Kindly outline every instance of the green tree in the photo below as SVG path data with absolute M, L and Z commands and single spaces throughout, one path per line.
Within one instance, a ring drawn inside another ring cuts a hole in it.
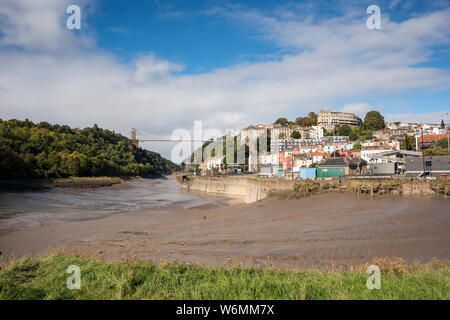
M 288 125 L 289 121 L 288 122 L 287 118 L 282 117 L 280 118 L 279 118 L 273 123 L 283 125 Z
M 359 136 L 359 135 L 356 131 L 352 130 L 349 134 L 349 138 L 351 141 L 355 141 L 358 140 Z
M 402 149 L 405 150 L 412 150 L 413 148 L 414 140 L 412 136 L 406 134 L 404 135 L 405 139 L 402 142 Z
M 443 129 L 445 129 L 445 124 L 443 118 L 441 121 L 440 127 Z
M 318 115 L 314 112 L 310 112 L 309 111 L 308 116 L 312 121 L 312 125 L 317 125 L 318 117 Z
M 436 142 L 434 146 L 434 147 L 446 149 L 445 148 L 449 149 L 448 144 L 448 138 L 442 138 Z
M 76 176 L 90 176 L 109 175 L 113 176 L 146 175 L 156 175 L 168 173 L 180 167 L 163 158 L 159 154 L 146 150 L 135 148 L 129 139 L 111 131 L 102 129 L 95 125 L 91 128 L 86 128 L 82 130 L 75 130 L 63 125 L 52 125 L 47 122 L 35 124 L 28 120 L 23 121 L 15 120 L 4 121 L 0 119 L 0 177 L 5 179 L 44 178 L 63 177 L 71 175 Z
M 425 150 L 424 153 L 425 156 L 439 156 L 450 155 L 450 150 L 448 149 L 443 148 L 439 147 L 434 147 Z
M 353 150 L 361 150 L 362 148 L 362 146 L 360 142 L 356 142 L 353 147 Z
M 370 111 L 366 113 L 363 124 L 363 128 L 371 131 L 383 129 L 385 128 L 385 124 L 384 117 L 377 111 Z
M 342 136 L 349 136 L 352 131 L 351 127 L 349 125 L 345 124 L 340 126 L 339 126 L 336 132 L 337 132 L 337 135 Z
M 310 119 L 309 117 L 305 118 L 304 118 L 303 122 L 303 126 L 307 127 L 311 127 L 314 123 L 314 120 Z
M 301 137 L 301 133 L 299 131 L 295 130 L 293 130 L 291 134 L 291 138 L 296 139 L 300 139 Z
M 304 118 L 302 117 L 297 117 L 295 121 L 295 124 L 300 126 L 304 126 L 303 125 Z
M 333 131 L 331 132 L 327 131 L 326 129 L 322 127 L 325 138 L 327 136 L 333 136 Z

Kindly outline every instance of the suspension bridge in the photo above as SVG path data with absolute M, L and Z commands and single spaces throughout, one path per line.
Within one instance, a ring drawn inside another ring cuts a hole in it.
M 126 130 L 118 133 L 130 139 L 135 146 L 139 149 L 139 143 L 144 142 L 200 142 L 202 143 L 207 142 L 213 142 L 218 140 L 212 138 L 208 140 L 200 139 L 174 139 L 164 138 L 158 137 L 153 134 L 147 133 L 141 130 L 133 128 Z

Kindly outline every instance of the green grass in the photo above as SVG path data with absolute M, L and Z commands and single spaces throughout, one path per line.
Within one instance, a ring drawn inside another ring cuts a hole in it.
M 69 177 L 67 178 L 57 178 L 41 179 L 19 180 L 0 180 L 0 189 L 7 190 L 32 190 L 49 189 L 58 187 L 67 188 L 92 188 L 104 186 L 109 186 L 115 184 L 120 183 L 124 181 L 124 179 L 119 177 Z
M 379 263 L 382 271 L 381 290 L 368 290 L 365 285 L 368 275 L 364 273 L 365 267 L 361 266 L 351 271 L 287 270 L 279 270 L 264 268 L 239 267 L 213 268 L 177 263 L 157 265 L 146 262 L 127 261 L 123 262 L 108 262 L 79 255 L 55 254 L 37 258 L 28 257 L 5 262 L 0 271 L 0 299 L 445 299 L 449 299 L 449 280 L 450 262 L 437 261 L 424 265 L 407 266 L 403 264 Z M 70 275 L 65 271 L 69 265 L 78 265 L 81 270 L 81 290 L 68 290 L 65 283 Z

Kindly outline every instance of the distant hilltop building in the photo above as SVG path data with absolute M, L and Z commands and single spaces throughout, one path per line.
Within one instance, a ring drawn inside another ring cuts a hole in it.
M 257 138 L 265 133 L 267 134 L 267 126 L 263 124 L 259 124 L 255 125 L 249 125 L 248 127 L 241 130 L 241 143 L 246 143 L 250 140 L 254 139 L 256 141 Z
M 324 128 L 329 131 L 333 130 L 336 125 L 342 125 L 346 124 L 350 126 L 358 126 L 362 124 L 362 120 L 356 115 L 351 113 L 341 112 L 336 112 L 328 110 L 321 110 L 318 114 L 318 125 Z
M 240 137 L 242 144 L 248 144 L 250 140 L 256 141 L 257 137 L 262 137 L 265 135 L 270 135 L 272 139 L 279 139 L 290 138 L 293 131 L 298 131 L 303 139 L 320 139 L 324 136 L 322 126 L 303 127 L 297 125 L 293 126 L 277 124 L 271 124 L 267 126 L 263 124 L 258 124 L 256 125 L 251 125 L 241 130 Z

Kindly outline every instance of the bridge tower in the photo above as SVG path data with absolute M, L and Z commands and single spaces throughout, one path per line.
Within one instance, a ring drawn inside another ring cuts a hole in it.
M 136 132 L 135 128 L 131 128 L 131 130 L 130 139 L 134 146 L 138 149 L 139 149 L 139 140 L 136 139 Z

